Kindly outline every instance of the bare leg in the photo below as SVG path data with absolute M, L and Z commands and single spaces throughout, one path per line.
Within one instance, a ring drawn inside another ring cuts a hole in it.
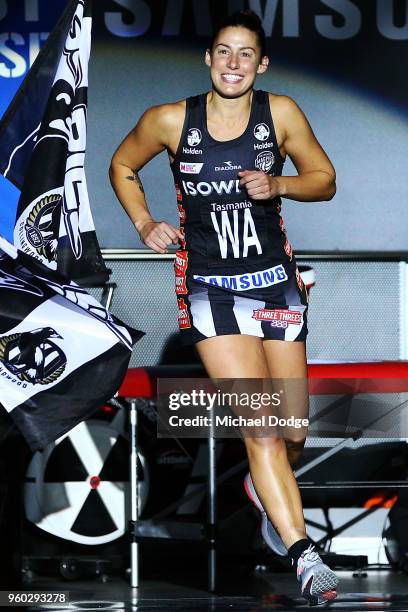
M 285 437 L 285 441 L 261 438 L 247 440 L 248 455 L 255 455 L 250 464 L 251 475 L 256 490 L 265 510 L 281 536 L 284 543 L 287 548 L 300 539 L 306 538 L 302 504 L 299 489 L 291 467 L 300 457 L 304 442 L 304 431 L 300 430 L 298 434 L 292 430 L 289 437 Z M 296 388 L 289 386 L 292 381 L 288 381 L 287 392 L 293 396 L 293 400 L 300 403 L 299 410 L 304 411 L 303 383 L 306 379 L 307 373 L 305 347 L 303 343 L 295 343 L 270 340 L 263 342 L 264 349 L 269 372 L 272 379 L 300 379 L 298 384 L 294 381 Z M 299 408 L 292 405 L 292 411 L 285 416 L 289 416 Z
M 307 369 L 306 350 L 305 343 L 301 342 L 294 343 L 272 340 L 265 340 L 264 347 L 271 378 L 276 379 L 283 378 L 298 379 L 302 379 L 306 384 L 305 392 L 307 395 Z M 285 438 L 288 458 L 290 464 L 293 468 L 298 462 L 302 455 L 305 442 L 304 434 L 299 437 Z
M 299 490 L 290 465 L 288 461 L 285 444 L 282 439 L 260 438 L 246 438 L 245 442 L 247 450 L 252 480 L 259 498 L 268 516 L 280 535 L 287 549 L 298 540 L 306 538 L 305 528 L 302 505 Z
M 286 448 L 287 452 L 288 460 L 292 468 L 296 467 L 303 453 L 304 446 L 305 440 L 299 441 L 285 440 Z
M 196 348 L 201 358 L 209 376 L 212 378 L 269 378 L 270 374 L 262 341 L 261 339 L 253 336 L 243 335 L 225 335 L 223 336 L 212 337 L 196 343 Z
M 261 438 L 245 438 L 252 479 L 258 495 L 268 515 L 280 534 L 284 543 L 287 548 L 300 539 L 305 538 L 305 529 L 302 506 L 298 487 L 289 463 L 284 441 L 275 437 L 265 437 Z M 303 345 L 278 341 L 267 341 L 291 346 L 293 351 L 286 351 L 284 355 L 275 355 L 276 351 L 260 338 L 242 335 L 232 335 L 210 338 L 198 343 L 196 347 L 210 378 L 272 378 L 268 359 L 275 361 L 275 357 L 285 357 L 287 369 L 283 366 L 273 374 L 282 378 L 295 377 L 302 377 L 306 370 L 306 365 L 302 361 L 305 353 Z

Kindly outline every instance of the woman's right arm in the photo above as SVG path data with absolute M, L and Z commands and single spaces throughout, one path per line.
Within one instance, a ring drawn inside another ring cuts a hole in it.
M 172 105 L 157 106 L 146 111 L 136 126 L 127 136 L 116 151 L 112 159 L 109 174 L 112 186 L 117 197 L 138 231 L 141 239 L 144 243 L 158 253 L 166 253 L 168 245 L 177 243 L 183 238 L 179 229 L 164 221 L 155 221 L 152 217 L 148 208 L 143 187 L 138 173 L 142 167 L 156 155 L 168 148 L 170 139 L 170 132 L 173 127 L 174 119 L 171 109 Z

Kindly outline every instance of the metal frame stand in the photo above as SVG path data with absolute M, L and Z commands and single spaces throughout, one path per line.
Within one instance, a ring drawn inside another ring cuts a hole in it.
M 139 398 L 125 398 L 130 407 L 129 414 L 130 436 L 130 495 L 131 515 L 129 523 L 130 549 L 130 587 L 139 588 L 139 558 L 138 539 L 145 537 L 160 537 L 165 539 L 180 538 L 194 540 L 206 540 L 208 547 L 208 591 L 215 592 L 216 586 L 216 556 L 217 522 L 216 489 L 217 482 L 216 473 L 216 441 L 212 427 L 210 429 L 207 444 L 208 473 L 206 486 L 207 492 L 207 524 L 199 526 L 190 523 L 174 524 L 161 520 L 161 528 L 157 521 L 139 521 L 139 497 L 137 467 L 138 459 L 137 447 L 138 419 L 138 403 L 143 400 Z M 188 497 L 195 497 L 195 492 Z M 155 536 L 151 535 L 154 530 Z M 176 503 L 175 508 L 180 504 Z
M 101 302 L 108 310 L 110 308 L 112 303 L 114 292 L 117 287 L 116 283 L 111 282 L 107 282 L 109 283 L 105 283 L 102 287 L 102 291 Z
M 139 511 L 139 496 L 138 487 L 137 464 L 138 459 L 137 450 L 137 428 L 138 424 L 137 399 L 133 398 L 126 399 L 130 405 L 129 417 L 130 423 L 130 491 L 131 515 L 129 523 L 130 547 L 130 584 L 132 588 L 138 588 L 139 584 L 139 568 L 138 543 L 136 533 L 136 529 Z
M 214 436 L 214 427 L 212 419 L 207 443 L 208 447 L 208 467 L 207 490 L 207 512 L 208 520 L 207 531 L 208 553 L 208 588 L 210 592 L 215 592 L 216 588 L 216 539 L 217 535 L 216 531 L 217 527 L 216 482 L 216 440 Z

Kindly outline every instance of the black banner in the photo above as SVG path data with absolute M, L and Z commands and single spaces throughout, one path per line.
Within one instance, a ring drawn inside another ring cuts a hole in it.
M 0 171 L 21 190 L 14 232 L 14 242 L 19 249 L 39 260 L 48 267 L 85 284 L 99 284 L 106 281 L 109 275 L 101 256 L 90 209 L 84 168 L 86 137 L 88 67 L 91 39 L 91 0 L 72 0 L 48 40 L 0 123 Z
M 20 252 L 0 237 L 0 407 L 9 413 L 33 450 L 43 448 L 89 416 L 114 395 L 121 383 L 127 369 L 133 345 L 144 334 L 125 326 L 82 288 L 53 272 L 32 258 Z

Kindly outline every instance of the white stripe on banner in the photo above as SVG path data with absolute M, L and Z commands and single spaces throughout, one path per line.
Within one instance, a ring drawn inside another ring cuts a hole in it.
M 7 175 L 10 169 L 13 159 L 15 155 L 18 151 L 20 149 L 39 131 L 41 124 L 41 122 L 35 129 L 33 132 L 28 135 L 26 139 L 13 150 L 10 156 L 8 164 L 6 169 L 4 172 L 4 177 L 7 178 Z
M 72 122 L 69 132 L 68 151 L 64 188 L 63 215 L 61 216 L 60 237 L 68 235 L 75 258 L 79 259 L 82 255 L 82 244 L 80 234 L 95 229 L 91 213 L 85 173 L 84 169 L 87 131 L 87 109 L 85 105 L 81 104 L 73 107 L 71 116 Z M 70 82 L 74 91 L 81 87 L 88 87 L 88 68 L 91 46 L 91 36 L 92 22 L 91 18 L 83 18 L 84 5 L 78 5 L 76 15 L 82 22 L 81 28 L 77 30 L 78 37 L 73 39 L 68 36 L 66 46 L 72 55 L 65 55 L 66 62 L 63 57 L 57 72 L 56 79 L 64 79 Z
M 13 245 L 11 244 L 0 235 L 0 251 L 3 251 L 13 259 L 17 259 L 18 255 L 18 253 L 17 248 Z

